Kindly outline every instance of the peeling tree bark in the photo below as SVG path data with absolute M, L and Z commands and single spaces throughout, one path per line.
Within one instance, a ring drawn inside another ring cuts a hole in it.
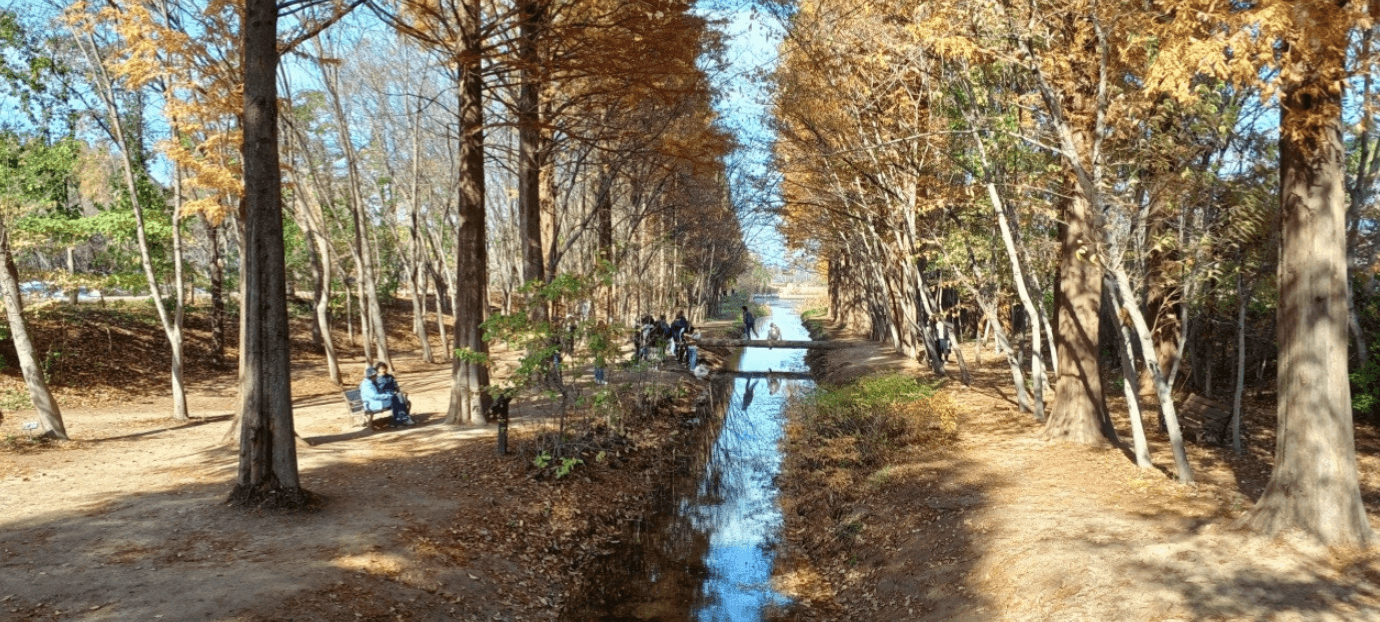
M 1099 367 L 1098 332 L 1102 285 L 1102 268 L 1096 264 L 1094 216 L 1086 199 L 1080 194 L 1075 194 L 1066 205 L 1062 235 L 1059 290 L 1056 298 L 1057 344 L 1060 367 L 1057 374 L 1055 403 L 1043 433 L 1045 438 L 1087 444 L 1101 444 L 1106 442 L 1109 421 Z
M 309 495 L 301 489 L 298 475 L 291 391 L 281 187 L 277 130 L 277 10 L 274 0 L 246 0 L 243 33 L 244 102 L 243 131 L 245 253 L 243 257 L 243 370 L 240 387 L 242 425 L 237 483 L 230 500 L 243 505 L 301 505 Z
M 1349 19 L 1344 9 L 1328 3 L 1312 5 L 1318 12 L 1298 18 L 1307 31 L 1332 34 L 1296 42 L 1291 57 L 1307 59 L 1292 68 L 1295 79 L 1286 84 L 1281 101 L 1280 144 L 1281 204 L 1281 241 L 1277 335 L 1279 345 L 1277 438 L 1274 469 L 1263 495 L 1243 522 L 1250 527 L 1271 535 L 1295 528 L 1328 545 L 1367 546 L 1375 540 L 1360 497 L 1348 377 L 1345 240 L 1345 166 L 1342 136 L 1342 100 L 1347 28 L 1338 22 Z
M 492 398 L 488 393 L 489 371 L 486 360 L 488 349 L 481 326 L 487 310 L 487 285 L 488 281 L 485 215 L 483 84 L 479 63 L 481 39 L 479 31 L 480 9 L 477 0 L 469 0 L 462 7 L 461 43 L 464 61 L 459 69 L 460 131 L 459 217 L 457 226 L 454 309 L 457 354 L 452 363 L 452 393 L 445 422 L 449 424 L 466 424 L 484 421 Z

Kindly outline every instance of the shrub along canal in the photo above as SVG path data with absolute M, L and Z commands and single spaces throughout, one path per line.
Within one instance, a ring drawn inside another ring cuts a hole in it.
M 785 432 L 785 407 L 789 397 L 814 388 L 807 376 L 803 349 L 746 348 L 736 359 L 736 370 L 726 370 L 717 378 L 701 411 L 704 421 L 696 428 L 703 437 L 698 455 L 686 457 L 657 494 L 655 516 L 628 535 L 621 546 L 593 570 L 589 593 L 581 594 L 565 612 L 568 620 L 761 621 L 771 608 L 789 602 L 770 586 L 782 521 L 775 481 L 781 466 L 780 442 Z M 780 328 L 782 340 L 809 340 L 799 315 L 783 301 L 769 299 L 772 315 L 759 320 L 759 338 L 765 338 L 772 321 Z

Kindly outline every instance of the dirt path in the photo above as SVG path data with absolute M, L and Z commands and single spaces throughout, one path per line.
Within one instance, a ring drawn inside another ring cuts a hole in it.
M 641 510 L 640 495 L 681 423 L 645 400 L 649 387 L 661 386 L 665 395 L 689 394 L 676 386 L 691 379 L 686 371 L 644 372 L 627 420 L 632 433 L 628 451 L 612 446 L 605 461 L 583 467 L 562 481 L 539 481 L 531 477 L 530 454 L 494 455 L 494 428 L 442 426 L 450 385 L 448 365 L 429 365 L 405 354 L 395 356 L 398 377 L 412 399 L 415 427 L 391 430 L 379 419 L 374 430 L 345 429 L 348 418 L 342 398 L 319 364 L 294 362 L 295 418 L 299 435 L 298 454 L 302 485 L 328 499 L 318 513 L 283 515 L 248 512 L 224 505 L 238 467 L 235 448 L 223 442 L 235 404 L 231 378 L 201 383 L 189 395 L 194 421 L 179 426 L 165 417 L 172 409 L 169 398 L 142 399 L 119 408 L 69 409 L 64 414 L 73 441 L 32 449 L 20 427 L 33 412 L 10 412 L 0 425 L 0 521 L 0 620 L 205 620 L 228 621 L 309 620 L 555 620 L 574 576 L 569 573 Z M 547 424 L 542 405 L 528 401 L 514 404 L 514 446 L 520 447 Z M 344 366 L 346 378 L 357 377 L 363 364 L 358 360 Z M 610 377 L 615 384 L 629 379 L 621 370 Z
M 17 616 L 6 619 L 181 620 L 237 619 L 225 616 L 302 589 L 338 581 L 351 570 L 388 562 L 376 552 L 396 547 L 403 516 L 432 521 L 452 518 L 460 504 L 441 495 L 414 494 L 418 489 L 436 485 L 441 462 L 430 458 L 453 447 L 457 438 L 492 434 L 490 429 L 458 430 L 438 425 L 448 384 L 446 368 L 415 362 L 401 371 L 422 425 L 412 429 L 342 432 L 346 413 L 338 392 L 300 396 L 295 401 L 299 434 L 313 445 L 298 444 L 300 469 L 306 486 L 334 501 L 312 518 L 253 515 L 221 507 L 238 462 L 234 449 L 221 441 L 228 426 L 234 398 L 194 393 L 190 409 L 201 417 L 180 426 L 161 416 L 171 408 L 166 398 L 120 408 L 68 411 L 68 430 L 78 440 L 57 450 L 0 455 L 0 612 Z M 22 435 L 18 428 L 26 413 L 12 413 L 0 428 L 0 435 Z
M 1248 420 L 1250 453 L 1239 458 L 1226 449 L 1193 447 L 1190 457 L 1201 483 L 1182 487 L 1161 469 L 1173 464 L 1164 437 L 1151 437 L 1157 471 L 1138 470 L 1123 448 L 1090 449 L 1038 441 L 1039 423 L 1015 410 L 1005 366 L 987 352 L 988 365 L 976 369 L 971 389 L 954 382 L 943 390 L 962 413 L 957 438 L 941 445 L 909 448 L 876 471 L 857 473 L 830 512 L 832 528 L 823 534 L 796 521 L 788 524 L 788 557 L 795 561 L 781 579 L 809 604 L 795 613 L 810 619 L 1087 621 L 1140 620 L 1380 620 L 1380 566 L 1373 555 L 1331 553 L 1295 539 L 1270 540 L 1233 530 L 1232 520 L 1251 505 L 1268 475 L 1268 457 L 1273 440 L 1262 415 Z M 830 380 L 899 365 L 875 344 L 859 343 L 855 350 L 828 354 Z M 1380 511 L 1375 502 L 1379 470 L 1374 432 L 1363 430 L 1363 480 L 1373 522 Z M 1113 404 L 1119 431 L 1129 445 L 1130 431 L 1123 404 Z
M 76 441 L 29 452 L 17 441 L 0 453 L 0 620 L 204 620 L 249 622 L 276 620 L 556 620 L 582 565 L 631 521 L 653 474 L 671 467 L 653 461 L 675 454 L 664 449 L 692 417 L 661 414 L 632 426 L 625 450 L 610 448 L 608 464 L 586 466 L 561 482 L 533 480 L 524 456 L 494 457 L 491 428 L 441 427 L 449 384 L 447 367 L 399 356 L 399 377 L 412 396 L 420 426 L 410 429 L 343 432 L 344 404 L 317 363 L 294 364 L 298 432 L 315 444 L 298 448 L 304 483 L 329 501 L 318 513 L 286 516 L 245 512 L 223 506 L 237 463 L 233 450 L 221 443 L 233 405 L 233 384 L 226 378 L 199 381 L 191 395 L 194 423 L 172 426 L 168 398 L 141 399 L 117 408 L 71 409 L 64 414 Z M 1266 540 L 1231 530 L 1232 519 L 1251 505 L 1269 474 L 1273 420 L 1265 403 L 1250 410 L 1246 456 L 1218 448 L 1193 447 L 1190 454 L 1200 485 L 1180 487 L 1162 470 L 1140 471 L 1119 448 L 1089 449 L 1037 441 L 1038 423 L 1014 411 L 1005 371 L 989 352 L 970 390 L 953 384 L 944 390 L 962 414 L 956 439 L 901 451 L 884 467 L 840 477 L 820 508 L 792 506 L 790 481 L 783 483 L 787 519 L 782 582 L 806 604 L 790 620 L 1380 620 L 1380 566 L 1371 555 L 1329 553 L 1292 540 Z M 917 369 L 877 344 L 855 341 L 853 348 L 831 352 L 828 374 L 835 380 L 879 369 Z M 1363 493 L 1372 517 L 1380 515 L 1380 435 L 1364 425 L 1358 431 Z M 0 438 L 22 436 L 23 411 L 0 422 Z M 1172 465 L 1164 438 L 1151 437 L 1156 465 Z M 682 392 L 685 373 L 668 371 L 662 386 Z M 1130 438 L 1123 408 L 1114 403 L 1119 430 Z M 516 408 L 519 416 L 535 412 L 529 403 Z M 518 432 L 535 434 L 535 421 Z M 357 376 L 358 360 L 345 373 Z

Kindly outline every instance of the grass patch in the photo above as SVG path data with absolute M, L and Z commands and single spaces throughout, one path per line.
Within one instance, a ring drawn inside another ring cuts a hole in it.
M 827 307 L 811 307 L 803 311 L 801 315 L 802 323 L 806 329 L 811 339 L 817 340 L 826 338 L 826 333 L 824 323 L 824 319 L 827 315 Z
M 881 373 L 863 377 L 850 384 L 836 387 L 821 386 L 799 404 L 797 411 L 804 440 L 818 450 L 817 457 L 836 466 L 853 467 L 871 467 L 884 463 L 891 452 L 904 446 L 952 438 L 958 430 L 957 409 L 947 396 L 936 394 L 937 385 L 900 373 Z
M 27 408 L 32 407 L 31 399 L 26 390 L 14 389 L 0 389 L 0 411 L 11 412 Z
M 715 319 L 742 319 L 741 310 L 743 306 L 747 306 L 754 316 L 760 318 L 770 316 L 770 306 L 749 300 L 749 295 L 744 292 L 735 292 L 734 294 L 727 296 L 721 300 L 718 313 L 714 315 Z

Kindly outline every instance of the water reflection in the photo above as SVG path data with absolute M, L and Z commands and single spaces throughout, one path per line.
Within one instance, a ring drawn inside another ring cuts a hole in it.
M 784 434 L 785 421 L 783 412 L 790 384 L 809 384 L 809 380 L 785 380 L 776 376 L 773 370 L 805 371 L 804 350 L 751 348 L 744 351 L 737 368 L 745 375 L 734 380 L 735 407 L 728 411 L 708 465 L 700 496 L 686 501 L 682 512 L 694 517 L 694 524 L 709 534 L 709 552 L 705 560 L 707 575 L 694 619 L 705 621 L 760 621 L 767 608 L 788 602 L 771 588 L 770 579 L 782 522 L 775 484 L 782 460 L 778 448 Z M 772 306 L 773 323 L 781 332 L 781 339 L 808 340 L 808 334 L 795 313 L 784 306 Z M 762 372 L 766 372 L 767 396 L 757 395 Z
M 771 607 L 786 604 L 787 600 L 771 588 L 770 579 L 782 522 L 775 483 L 782 462 L 778 446 L 784 434 L 784 405 L 791 394 L 814 386 L 805 374 L 804 349 L 748 348 L 736 363 L 741 376 L 730 376 L 715 382 L 717 424 L 704 425 L 707 446 L 702 464 L 693 471 L 676 475 L 662 495 L 668 506 L 638 539 L 610 557 L 595 577 L 597 594 L 582 594 L 581 605 L 565 612 L 570 620 L 636 620 L 720 622 L 759 621 Z M 787 307 L 772 304 L 772 319 L 786 340 L 808 340 L 808 334 L 796 313 Z M 757 394 L 764 377 L 767 395 Z

